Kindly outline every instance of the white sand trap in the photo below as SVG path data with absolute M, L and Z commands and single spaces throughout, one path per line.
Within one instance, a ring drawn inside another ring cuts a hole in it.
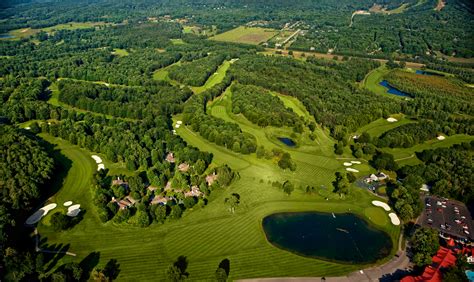
M 96 155 L 92 155 L 92 157 L 96 162 L 98 164 L 102 163 L 102 159 L 98 156 Z
M 344 162 L 343 165 L 346 166 L 352 166 L 352 163 L 350 162 Z
M 359 172 L 359 170 L 351 168 L 346 168 L 346 170 L 352 172 L 357 172 L 355 173 Z
M 69 207 L 68 208 L 68 212 L 72 211 L 73 210 L 79 209 L 81 205 L 80 204 L 77 204 L 73 205 Z
M 43 217 L 51 210 L 57 207 L 57 205 L 56 203 L 52 203 L 45 206 L 37 211 L 26 220 L 26 224 L 31 225 L 32 225 L 40 221 L 42 217 Z
M 63 205 L 67 207 L 71 206 L 73 202 L 71 201 L 66 201 L 66 203 L 65 201 Z
M 393 213 L 389 213 L 389 216 L 391 220 L 391 223 L 394 225 L 398 225 L 396 226 L 400 225 L 400 220 L 396 214 L 392 212 Z
M 361 164 L 361 162 L 359 161 L 351 161 L 352 164 Z
M 397 122 L 398 120 L 394 118 L 391 117 L 386 119 L 388 122 Z
M 176 123 L 175 128 L 179 128 L 180 126 L 180 124 L 177 124 Z
M 391 209 L 389 205 L 385 203 L 380 201 L 375 200 L 371 202 L 373 203 L 372 204 L 375 206 L 381 207 L 386 211 L 390 211 L 390 209 Z
M 441 135 L 436 138 L 441 141 L 446 139 L 446 137 Z
M 32 128 L 28 127 L 25 127 L 26 130 L 30 130 Z
M 79 208 L 77 209 L 71 210 L 67 212 L 67 216 L 74 217 L 76 217 L 81 211 L 81 209 Z
M 181 122 L 183 121 L 179 120 L 175 123 L 181 125 L 183 123 Z
M 98 171 L 102 169 L 105 169 L 105 165 L 103 164 L 98 164 L 97 172 Z

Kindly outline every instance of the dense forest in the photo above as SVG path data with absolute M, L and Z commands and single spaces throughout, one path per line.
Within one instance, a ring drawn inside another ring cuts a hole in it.
M 99 84 L 68 80 L 60 80 L 58 84 L 59 94 L 59 101 L 60 101 L 75 107 L 93 112 L 105 114 L 119 117 L 135 119 L 141 119 L 145 117 L 154 117 L 170 115 L 181 111 L 180 104 L 188 99 L 191 95 L 191 91 L 187 88 L 183 89 L 171 86 L 167 83 L 153 82 L 143 87 L 108 86 Z
M 355 86 L 351 76 L 343 75 L 344 71 L 350 70 L 359 73 L 361 69 L 366 73 L 370 71 L 370 67 L 375 68 L 376 64 L 369 65 L 358 60 L 350 60 L 344 63 L 347 67 L 329 68 L 322 68 L 317 65 L 309 64 L 288 58 L 273 56 L 245 56 L 235 63 L 231 71 L 234 79 L 243 84 L 253 84 L 282 94 L 296 97 L 305 105 L 307 109 L 322 126 L 330 129 L 332 136 L 339 140 L 346 140 L 348 133 L 380 117 L 400 111 L 400 105 L 395 101 L 389 98 L 377 96 L 369 91 L 362 90 Z
M 286 107 L 278 97 L 271 94 L 266 89 L 251 85 L 243 85 L 237 83 L 231 86 L 232 96 L 232 111 L 234 114 L 238 114 L 242 113 L 247 119 L 256 124 L 263 127 L 270 125 L 279 127 L 284 126 L 298 128 L 302 128 L 302 120 L 294 113 L 292 109 Z
M 30 251 L 29 234 L 25 232 L 23 225 L 26 218 L 40 200 L 51 193 L 47 184 L 53 175 L 54 167 L 54 162 L 47 152 L 46 148 L 38 140 L 35 136 L 11 126 L 0 125 L 0 179 L 1 200 L 0 207 L 0 241 L 3 269 L 10 270 L 1 274 L 9 281 L 15 281 L 37 279 L 39 273 L 43 273 L 43 260 L 41 256 Z
M 413 99 L 404 100 L 401 111 L 419 120 L 418 123 L 404 125 L 385 132 L 376 143 L 381 147 L 410 147 L 428 140 L 433 139 L 439 134 L 451 135 L 456 134 L 466 134 L 470 135 L 474 134 L 474 122 L 472 117 L 474 113 L 473 100 L 473 92 L 456 80 L 434 75 L 421 75 L 400 71 L 393 71 L 386 76 L 386 80 L 393 86 L 400 90 L 413 95 Z
M 194 86 L 200 86 L 204 84 L 210 76 L 214 73 L 226 57 L 223 55 L 211 55 L 188 63 L 184 63 L 178 66 L 174 66 L 169 69 L 169 74 L 170 78 L 178 81 L 184 84 Z
M 474 201 L 474 191 L 472 186 L 473 180 L 472 172 L 474 168 L 473 155 L 474 142 L 470 142 L 452 146 L 453 147 L 427 150 L 417 153 L 417 157 L 425 163 L 414 166 L 406 166 L 401 168 L 398 173 L 401 177 L 412 176 L 416 176 L 420 178 L 431 187 L 433 193 L 439 196 L 453 198 L 465 202 L 470 202 Z
M 291 1 L 267 1 L 263 3 L 256 1 L 229 0 L 216 2 L 211 0 L 197 1 L 182 0 L 178 1 L 165 0 L 155 1 L 136 0 L 133 10 L 125 3 L 111 3 L 107 1 L 69 1 L 49 5 L 40 1 L 34 1 L 29 5 L 15 5 L 11 3 L 9 8 L 1 10 L 1 17 L 9 19 L 8 23 L 1 25 L 0 33 L 26 27 L 41 28 L 74 21 L 79 22 L 98 22 L 106 20 L 108 23 L 117 24 L 141 22 L 151 18 L 157 18 L 169 15 L 177 19 L 185 19 L 189 22 L 201 26 L 216 26 L 223 31 L 253 21 L 268 21 L 267 27 L 280 28 L 289 22 L 300 22 L 299 28 L 306 30 L 304 36 L 298 36 L 296 42 L 292 43 L 292 48 L 306 51 L 312 49 L 326 53 L 330 49 L 339 54 L 368 55 L 387 57 L 395 52 L 402 55 L 429 57 L 436 57 L 438 52 L 451 56 L 472 57 L 473 36 L 469 27 L 473 25 L 472 12 L 474 8 L 470 0 L 453 0 L 439 11 L 434 9 L 438 2 L 434 0 L 424 1 L 413 0 L 407 1 L 366 0 L 354 2 L 349 0 L 339 1 L 328 0 L 322 1 L 298 1 L 298 5 Z M 369 11 L 371 15 L 358 15 L 353 17 L 352 13 L 359 10 Z M 156 41 L 150 39 L 147 43 Z

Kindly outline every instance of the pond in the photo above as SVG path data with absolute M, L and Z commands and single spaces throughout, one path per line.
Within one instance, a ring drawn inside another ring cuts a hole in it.
M 8 39 L 16 37 L 15 36 L 8 34 L 0 34 L 0 39 Z
M 426 75 L 431 76 L 445 76 L 442 74 L 433 72 L 422 70 L 416 70 L 416 74 Z
M 279 140 L 286 145 L 290 147 L 295 147 L 296 145 L 296 144 L 292 139 L 285 137 L 278 137 Z
M 392 242 L 390 237 L 384 232 L 373 228 L 363 219 L 353 214 L 338 214 L 311 212 L 301 212 L 299 213 L 279 213 L 268 216 L 263 219 L 262 225 L 268 241 L 273 245 L 279 248 L 304 256 L 312 257 L 325 260 L 347 263 L 355 263 L 359 264 L 372 263 L 389 255 L 392 248 Z
M 401 91 L 393 87 L 385 80 L 383 80 L 378 84 L 388 89 L 387 93 L 403 97 L 411 97 L 413 96 L 409 94 Z

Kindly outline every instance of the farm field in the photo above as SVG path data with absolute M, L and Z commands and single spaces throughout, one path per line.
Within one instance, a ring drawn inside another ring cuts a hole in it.
M 214 36 L 210 38 L 212 40 L 230 42 L 249 44 L 256 45 L 265 42 L 276 35 L 279 31 L 270 28 L 250 27 L 241 26 L 231 30 Z

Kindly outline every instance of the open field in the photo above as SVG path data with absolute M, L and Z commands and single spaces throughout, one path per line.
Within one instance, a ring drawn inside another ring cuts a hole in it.
M 26 28 L 11 30 L 8 34 L 14 37 L 7 40 L 17 40 L 29 37 L 38 33 L 42 31 L 49 33 L 59 30 L 69 30 L 89 28 L 97 26 L 106 25 L 106 23 L 102 22 L 72 22 L 64 24 L 59 24 L 54 26 L 38 29 Z
M 274 36 L 278 33 L 278 31 L 270 28 L 250 27 L 241 26 L 231 30 L 214 36 L 209 39 L 213 40 L 231 42 L 248 44 L 257 45 L 261 43 L 265 42 Z

